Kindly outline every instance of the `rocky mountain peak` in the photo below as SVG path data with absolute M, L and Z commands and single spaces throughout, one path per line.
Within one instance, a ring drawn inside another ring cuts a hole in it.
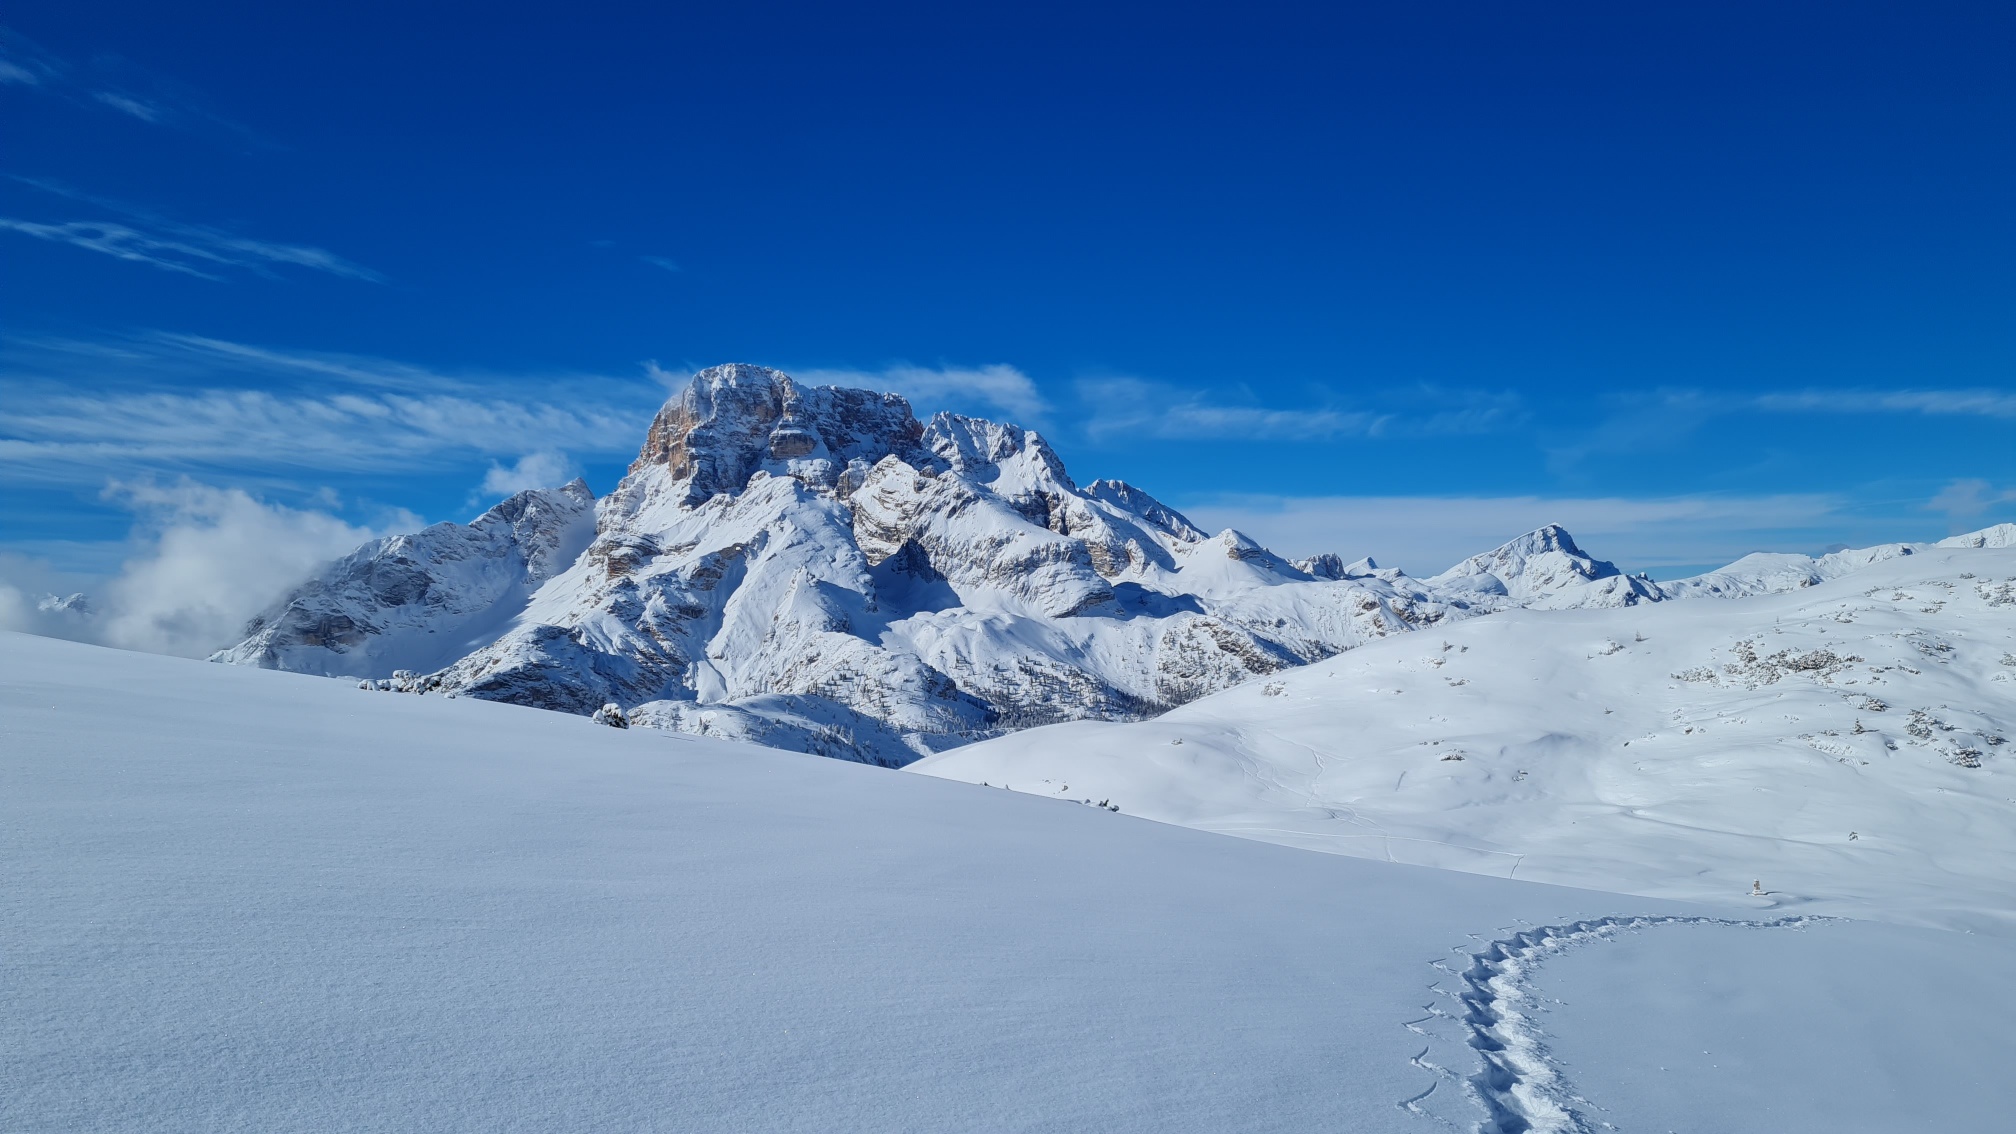
M 1085 495 L 1114 506 L 1147 522 L 1160 531 L 1178 540 L 1197 543 L 1208 537 L 1186 517 L 1142 490 L 1118 479 L 1100 479 L 1085 487 Z
M 1320 553 L 1314 556 L 1292 561 L 1291 565 L 1298 570 L 1315 578 L 1337 581 L 1349 578 L 1350 574 L 1341 557 L 1333 553 Z
M 698 371 L 684 391 L 667 401 L 653 421 L 632 473 L 662 466 L 673 480 L 687 484 L 686 501 L 697 502 L 718 494 L 737 495 L 757 471 L 789 476 L 831 489 L 853 460 L 872 465 L 887 455 L 913 456 L 924 430 L 901 395 L 835 387 L 802 387 L 783 372 L 748 364 L 729 364 Z
M 1488 552 L 1469 558 L 1429 581 L 1431 586 L 1509 597 L 1528 606 L 1548 607 L 1562 605 L 1634 605 L 1640 602 L 1657 602 L 1667 597 L 1664 591 L 1645 577 L 1624 575 L 1614 564 L 1588 556 L 1576 544 L 1571 535 L 1558 524 L 1548 524 Z
M 924 431 L 923 444 L 954 471 L 980 483 L 992 483 L 1006 478 L 1010 483 L 1003 488 L 1011 494 L 1078 491 L 1058 455 L 1039 433 L 1021 427 L 942 411 L 934 416 Z

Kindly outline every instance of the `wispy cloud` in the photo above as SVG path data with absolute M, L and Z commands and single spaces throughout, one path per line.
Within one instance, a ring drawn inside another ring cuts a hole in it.
M 1813 550 L 1861 530 L 1842 498 L 1825 494 L 1701 495 L 1648 498 L 1515 496 L 1493 497 L 1228 495 L 1183 503 L 1186 514 L 1207 530 L 1236 527 L 1283 554 L 1298 556 L 1333 550 L 1349 559 L 1370 554 L 1382 564 L 1428 575 L 1547 523 L 1561 523 L 1593 554 L 1631 570 L 1727 562 L 1757 549 Z
M 59 81 L 66 68 L 62 62 L 30 40 L 9 28 L 0 25 L 0 84 L 40 87 Z
M 562 453 L 550 450 L 527 454 L 509 466 L 492 462 L 481 485 L 480 493 L 495 497 L 507 496 L 530 489 L 555 487 L 568 481 L 575 474 L 572 462 Z
M 1134 378 L 1119 377 L 1084 380 L 1078 384 L 1079 396 L 1090 412 L 1085 428 L 1096 441 L 1122 435 L 1175 439 L 1230 437 L 1254 440 L 1314 441 L 1372 434 L 1388 416 L 1365 411 L 1319 407 L 1284 409 L 1228 404 L 1213 400 L 1208 393 Z
M 162 108 L 114 91 L 92 91 L 93 98 L 104 104 L 138 119 L 151 123 L 160 121 L 163 113 Z
M 123 221 L 90 220 L 47 223 L 0 216 L 0 229 L 97 252 L 122 260 L 210 280 L 224 280 L 226 270 L 237 269 L 271 277 L 275 266 L 288 265 L 367 282 L 383 282 L 381 275 L 321 248 L 260 240 L 211 227 L 172 221 L 140 208 L 78 192 L 54 182 L 16 176 L 12 181 L 123 216 Z
M 1052 408 L 1033 380 L 1016 367 L 1004 364 L 928 367 L 899 363 L 876 370 L 838 369 L 789 369 L 795 379 L 809 385 L 832 385 L 901 393 L 923 412 L 939 409 L 967 410 L 1002 415 L 1026 425 L 1039 425 L 1047 421 Z
M 1390 436 L 1438 436 L 1484 433 L 1507 427 L 1525 416 L 1521 401 L 1512 393 L 1473 390 L 1449 391 L 1426 387 L 1398 388 L 1385 394 L 1382 406 L 1323 404 L 1286 408 L 1228 402 L 1208 391 L 1129 377 L 1107 377 L 1080 381 L 1077 393 L 1086 410 L 1084 429 L 1094 441 L 1119 437 L 1148 437 L 1171 440 L 1225 438 L 1253 441 L 1314 442 Z
M 265 144 L 252 130 L 209 109 L 202 97 L 188 86 L 145 69 L 115 54 L 99 53 L 77 63 L 49 51 L 11 29 L 0 26 L 0 84 L 35 88 L 41 97 L 57 99 L 83 108 L 105 108 L 147 124 L 216 135 L 238 142 Z
M 680 273 L 684 270 L 678 263 L 666 257 L 651 255 L 645 255 L 638 258 L 645 263 L 671 273 Z
M 2016 502 L 2016 487 L 1998 488 L 1985 479 L 1963 478 L 1948 483 L 1924 505 L 1926 510 L 1947 515 L 1952 533 L 1958 534 L 1969 529 L 1991 510 L 2000 510 L 2002 506 Z
M 89 483 L 113 475 L 239 470 L 269 477 L 276 474 L 380 472 L 444 467 L 473 460 L 543 453 L 621 454 L 633 448 L 661 393 L 648 381 L 588 375 L 445 375 L 409 364 L 357 356 L 293 353 L 192 336 L 153 335 L 93 342 L 9 339 L 0 353 L 0 453 L 7 479 Z
M 1913 413 L 1929 415 L 1979 416 L 2003 419 L 2016 419 L 2016 393 L 1989 389 L 1908 389 L 1883 391 L 1865 390 L 1812 390 L 1761 395 L 1749 403 L 1757 409 L 1773 412 L 1806 413 Z

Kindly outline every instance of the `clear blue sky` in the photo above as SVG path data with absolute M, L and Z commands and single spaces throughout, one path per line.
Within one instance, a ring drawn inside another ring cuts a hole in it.
M 1933 537 L 2016 517 L 2016 16 L 2008 3 L 1068 5 L 707 5 L 124 4 L 23 0 L 7 8 L 0 119 L 0 552 L 62 571 L 110 571 L 166 484 L 239 487 L 278 507 L 328 511 L 356 526 L 466 517 L 510 485 L 567 469 L 611 488 L 673 372 L 743 360 L 912 390 L 921 409 L 954 408 L 1025 420 L 1051 436 L 1078 477 L 1124 477 L 1216 524 L 1237 522 L 1287 552 L 1370 553 L 1420 571 L 1557 517 L 1599 553 L 1661 573 L 1746 552 Z

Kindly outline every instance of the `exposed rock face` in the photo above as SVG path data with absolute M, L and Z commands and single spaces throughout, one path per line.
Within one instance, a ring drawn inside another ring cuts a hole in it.
M 1327 555 L 1292 565 L 1234 530 L 1209 536 L 1143 491 L 1115 480 L 1078 487 L 1046 440 L 1027 429 L 946 413 L 920 424 L 900 396 L 800 385 L 779 372 L 741 364 L 704 370 L 660 411 L 628 476 L 596 506 L 589 540 L 586 486 L 520 495 L 475 522 L 369 544 L 290 596 L 219 660 L 381 678 L 395 666 L 424 673 L 402 685 L 591 715 L 613 703 L 634 724 L 721 735 L 892 765 L 1013 728 L 1068 719 L 1138 719 L 1247 679 L 1329 656 L 1366 640 L 1514 605 L 1655 600 L 1659 592 L 1583 555 L 1559 528 L 1544 529 L 1457 568 L 1445 587 Z
M 901 396 L 829 387 L 804 389 L 782 373 L 739 363 L 702 371 L 682 394 L 667 402 L 653 421 L 631 473 L 635 474 L 657 465 L 686 489 L 688 505 L 720 493 L 737 494 L 755 471 L 765 467 L 832 488 L 851 461 L 871 462 L 889 453 L 913 454 L 922 430 Z

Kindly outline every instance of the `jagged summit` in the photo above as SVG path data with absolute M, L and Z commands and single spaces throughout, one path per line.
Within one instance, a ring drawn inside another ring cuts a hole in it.
M 782 372 L 748 364 L 731 364 L 698 371 L 685 390 L 667 401 L 655 417 L 631 471 L 633 475 L 656 467 L 687 487 L 687 501 L 698 502 L 718 493 L 738 494 L 756 471 L 793 476 L 831 487 L 854 461 L 869 465 L 889 454 L 913 454 L 924 431 L 901 395 L 831 387 L 802 387 Z
M 1488 552 L 1472 557 L 1427 581 L 1433 587 L 1508 597 L 1528 606 L 1617 606 L 1659 601 L 1666 597 L 1657 585 L 1642 577 L 1624 575 L 1614 564 L 1586 555 L 1564 527 L 1550 523 Z

